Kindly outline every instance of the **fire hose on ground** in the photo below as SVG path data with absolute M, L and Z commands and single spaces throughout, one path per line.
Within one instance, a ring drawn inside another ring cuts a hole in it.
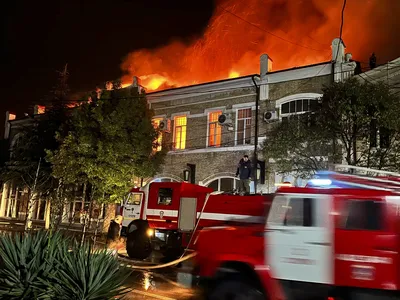
M 179 259 L 172 261 L 168 263 L 159 265 L 145 266 L 133 265 L 126 263 L 127 264 L 122 263 L 119 265 L 134 269 L 150 270 L 151 269 L 159 269 L 179 264 L 180 263 L 196 256 L 198 252 L 194 252 L 186 256 L 184 256 L 188 249 L 199 224 L 202 215 L 204 211 L 206 205 L 211 194 L 207 194 L 204 204 L 198 218 L 195 226 L 193 230 L 187 246 L 186 247 L 183 253 L 180 257 Z
M 121 263 L 120 266 L 123 266 L 128 268 L 145 270 L 158 269 L 164 268 L 179 264 L 180 263 L 196 256 L 198 254 L 195 252 L 183 257 L 181 257 L 178 259 L 165 264 L 157 265 L 146 266 L 134 265 L 127 263 Z

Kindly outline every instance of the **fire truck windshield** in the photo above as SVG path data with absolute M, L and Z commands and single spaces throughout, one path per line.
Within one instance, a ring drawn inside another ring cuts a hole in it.
M 142 193 L 131 193 L 131 194 L 128 199 L 127 204 L 130 205 L 140 205 L 141 201 L 142 201 L 143 195 Z

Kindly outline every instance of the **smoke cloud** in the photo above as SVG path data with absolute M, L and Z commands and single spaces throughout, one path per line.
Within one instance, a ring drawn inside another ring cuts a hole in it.
M 202 37 L 190 44 L 176 41 L 154 50 L 144 49 L 130 53 L 124 60 L 121 67 L 126 74 L 122 81 L 130 84 L 133 76 L 139 76 L 144 86 L 149 90 L 162 89 L 173 86 L 182 86 L 255 73 L 259 73 L 259 56 L 266 52 L 273 60 L 273 69 L 277 70 L 331 60 L 330 46 L 333 39 L 339 36 L 343 0 L 220 0 L 211 20 Z M 398 56 L 400 43 L 398 36 L 400 28 L 400 0 L 347 0 L 344 20 L 343 39 L 346 45 L 346 51 L 353 54 L 353 59 L 361 61 L 363 67 L 367 67 L 370 54 L 375 51 L 379 63 L 384 63 Z

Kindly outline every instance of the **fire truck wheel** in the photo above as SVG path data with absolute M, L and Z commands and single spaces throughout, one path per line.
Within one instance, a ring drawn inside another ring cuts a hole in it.
M 213 300 L 236 299 L 240 299 L 259 300 L 266 299 L 265 295 L 258 289 L 250 284 L 240 280 L 229 280 L 229 279 L 221 282 L 211 291 L 206 300 Z
M 147 234 L 148 227 L 147 223 L 143 222 L 137 222 L 129 224 L 128 228 L 126 244 L 126 248 L 128 256 L 133 259 L 138 259 L 142 260 L 147 258 L 151 254 L 152 250 L 151 243 L 150 239 Z

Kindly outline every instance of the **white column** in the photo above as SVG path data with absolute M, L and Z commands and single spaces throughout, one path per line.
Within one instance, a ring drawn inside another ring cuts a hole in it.
M 17 216 L 17 206 L 19 195 L 19 187 L 17 187 L 16 190 L 15 194 L 14 201 L 12 209 L 12 218 L 16 218 Z
M 62 221 L 60 222 L 65 223 L 63 222 L 68 223 L 69 219 L 70 211 L 70 202 L 64 202 L 67 203 L 63 205 Z
M 9 191 L 9 188 L 10 184 L 11 183 L 7 182 L 3 184 L 3 188 L 1 200 L 0 207 L 0 217 L 4 217 L 6 212 L 6 204 Z
M 45 211 L 44 217 L 45 219 L 45 229 L 49 229 L 50 227 L 50 212 L 51 204 L 50 200 L 46 200 Z
M 14 183 L 12 182 L 11 181 L 8 197 L 6 211 L 6 215 L 4 216 L 9 217 L 10 215 L 11 208 L 13 205 L 12 200 L 12 196 L 14 187 Z

